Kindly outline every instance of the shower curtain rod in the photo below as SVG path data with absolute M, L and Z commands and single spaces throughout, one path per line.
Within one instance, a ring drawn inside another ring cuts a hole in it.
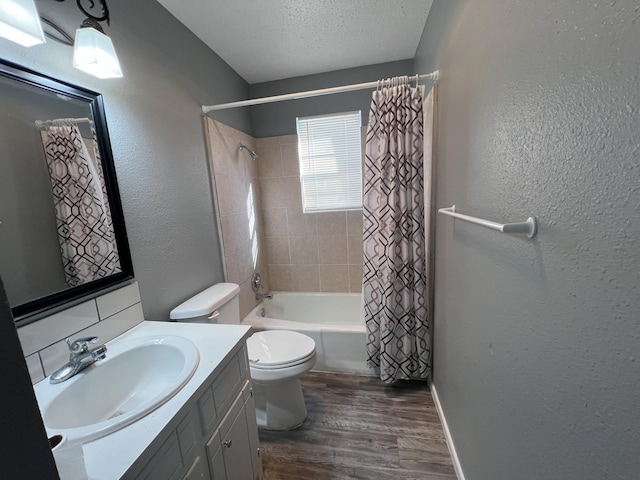
M 364 83 L 308 91 L 295 93 L 272 96 L 208 106 L 203 105 L 202 109 L 205 114 L 214 111 L 240 107 L 251 106 L 290 100 L 300 99 L 318 96 L 354 91 L 377 87 L 381 81 L 373 81 Z M 418 75 L 419 80 L 438 80 L 438 70 L 431 73 Z M 408 78 L 415 78 L 415 75 Z
M 87 117 L 81 118 L 65 118 L 49 120 L 42 121 L 36 119 L 35 124 L 37 128 L 42 128 L 46 126 L 50 126 L 63 124 L 68 122 L 75 123 L 86 123 L 93 124 L 93 121 Z

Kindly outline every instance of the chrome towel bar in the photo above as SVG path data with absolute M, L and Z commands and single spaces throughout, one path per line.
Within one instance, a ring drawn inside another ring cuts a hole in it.
M 537 232 L 537 221 L 535 217 L 529 217 L 525 222 L 502 224 L 474 217 L 462 214 L 456 212 L 456 208 L 454 204 L 452 207 L 446 208 L 440 208 L 437 212 L 465 221 L 505 233 L 526 233 L 529 238 L 533 238 Z

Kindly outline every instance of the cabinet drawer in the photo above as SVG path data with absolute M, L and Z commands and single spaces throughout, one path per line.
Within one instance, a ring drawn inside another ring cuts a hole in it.
M 206 436 L 212 432 L 217 423 L 216 409 L 213 394 L 211 388 L 208 388 L 202 395 L 198 401 L 197 404 L 198 411 L 202 434 Z
M 246 347 L 246 342 L 242 349 L 238 354 L 239 362 L 242 375 L 243 379 L 249 379 L 249 368 L 247 348 Z
M 147 464 L 138 478 L 152 480 L 174 480 L 179 479 L 182 467 L 182 460 L 176 434 L 173 432 L 157 451 L 153 457 Z
M 180 423 L 177 429 L 178 441 L 182 459 L 184 465 L 190 465 L 196 455 L 197 442 L 201 437 L 198 431 L 197 417 L 192 409 Z
M 240 390 L 244 380 L 241 375 L 240 362 L 240 355 L 245 355 L 243 349 L 230 359 L 230 360 L 220 373 L 215 379 L 211 387 L 204 392 L 198 401 L 198 407 L 201 429 L 204 436 L 207 437 L 212 433 L 221 417 L 224 415 Z
M 242 378 L 238 356 L 244 352 L 242 350 L 233 357 L 213 383 L 212 388 L 216 410 L 219 414 L 223 414 L 229 407 L 240 390 L 242 383 Z

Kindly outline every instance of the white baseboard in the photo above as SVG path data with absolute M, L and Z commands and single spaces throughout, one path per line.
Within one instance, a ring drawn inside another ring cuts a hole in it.
M 458 480 L 465 480 L 465 478 L 450 431 L 440 403 L 435 385 L 431 384 L 431 393 L 444 431 L 446 442 L 450 452 L 455 472 Z

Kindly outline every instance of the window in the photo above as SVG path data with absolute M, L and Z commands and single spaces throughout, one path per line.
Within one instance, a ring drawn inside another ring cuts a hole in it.
M 357 209 L 362 207 L 362 164 L 361 141 L 361 115 L 360 111 L 330 115 L 297 118 L 298 145 L 303 208 L 303 212 L 313 212 Z

